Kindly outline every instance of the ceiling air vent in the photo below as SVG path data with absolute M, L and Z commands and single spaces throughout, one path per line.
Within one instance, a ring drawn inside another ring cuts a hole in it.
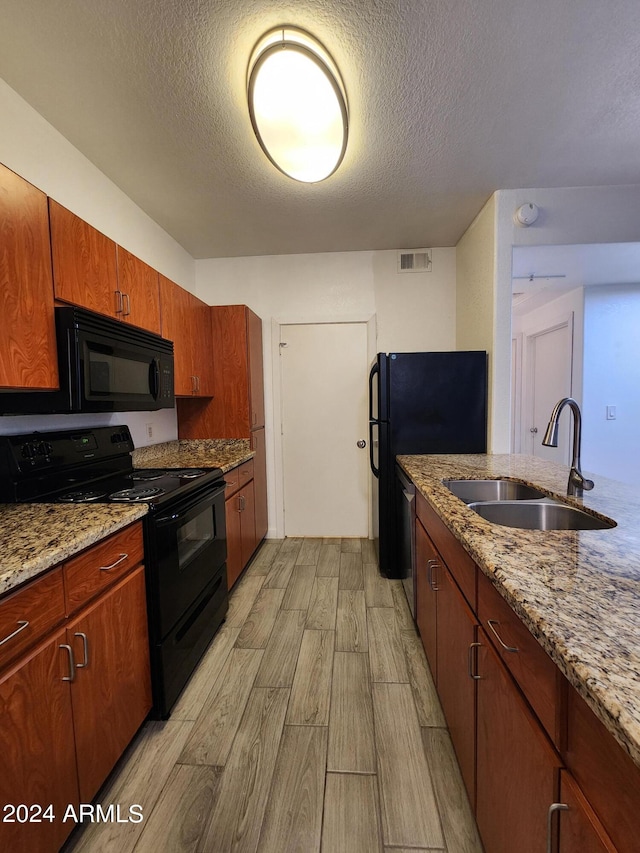
M 398 250 L 397 256 L 398 260 L 398 264 L 397 273 L 403 273 L 428 272 L 432 269 L 431 249 L 414 249 L 412 250 Z

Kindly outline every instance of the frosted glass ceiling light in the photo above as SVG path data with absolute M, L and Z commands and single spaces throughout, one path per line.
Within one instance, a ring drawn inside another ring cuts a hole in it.
M 249 62 L 247 83 L 249 110 L 254 131 L 265 154 L 278 169 L 290 177 L 303 182 L 318 182 L 330 176 L 339 166 L 346 150 L 348 130 L 348 115 L 346 94 L 338 68 L 322 45 L 308 33 L 294 27 L 280 27 L 265 34 L 256 45 Z

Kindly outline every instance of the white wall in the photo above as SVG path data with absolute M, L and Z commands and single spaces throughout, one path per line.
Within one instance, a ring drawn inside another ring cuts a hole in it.
M 584 468 L 592 472 L 636 485 L 640 479 L 640 454 L 638 425 L 640 421 L 640 361 L 638 357 L 638 332 L 640 328 L 640 285 L 604 285 L 585 288 L 583 415 L 582 461 Z M 606 406 L 616 405 L 616 420 L 606 420 Z
M 130 251 L 173 280 L 190 290 L 195 291 L 195 264 L 193 258 L 153 221 L 84 156 L 4 82 L 0 80 L 0 162 L 8 167 Z M 174 409 L 152 413 L 126 413 L 107 416 L 82 416 L 0 417 L 0 434 L 111 423 L 127 423 L 131 428 L 134 442 L 139 446 L 177 438 L 177 423 Z M 153 423 L 153 439 L 147 439 L 145 423 Z
M 196 261 L 196 294 L 208 304 L 246 304 L 262 318 L 265 373 L 265 408 L 270 526 L 277 517 L 277 497 L 282 476 L 280 456 L 276 445 L 274 424 L 279 421 L 273 405 L 278 406 L 278 378 L 273 371 L 272 322 L 315 322 L 368 321 L 375 315 L 378 335 L 372 351 L 455 350 L 455 248 L 433 249 L 431 273 L 397 274 L 396 251 L 336 253 L 200 260 Z

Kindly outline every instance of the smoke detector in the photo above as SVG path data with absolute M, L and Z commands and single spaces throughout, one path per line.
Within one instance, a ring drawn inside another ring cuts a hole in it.
M 537 219 L 539 215 L 539 209 L 534 203 L 525 203 L 516 210 L 514 216 L 514 220 L 516 224 L 523 227 L 527 227 L 533 224 Z

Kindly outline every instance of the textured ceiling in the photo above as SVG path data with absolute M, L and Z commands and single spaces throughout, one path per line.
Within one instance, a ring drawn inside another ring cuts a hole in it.
M 537 0 L 300 0 L 294 3 L 236 0 L 3 0 L 0 30 L 0 75 L 196 258 L 454 245 L 493 190 L 501 188 L 608 185 L 640 182 L 640 3 L 636 0 Z M 350 103 L 350 139 L 344 162 L 336 174 L 318 185 L 301 185 L 282 175 L 265 159 L 252 132 L 245 100 L 246 65 L 252 46 L 266 30 L 284 22 L 306 28 L 328 46 L 342 71 Z

